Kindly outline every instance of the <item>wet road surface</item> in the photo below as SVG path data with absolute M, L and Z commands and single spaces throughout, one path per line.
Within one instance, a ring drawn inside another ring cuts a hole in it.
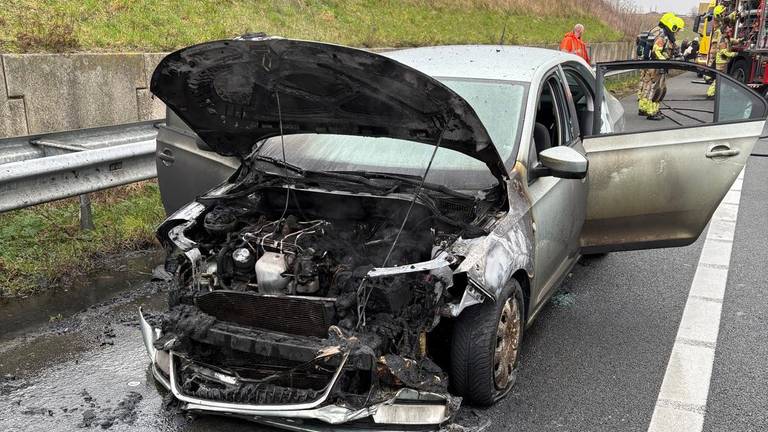
M 507 398 L 489 409 L 463 408 L 462 417 L 470 423 L 490 422 L 486 431 L 623 431 L 646 430 L 651 419 L 703 243 L 703 238 L 689 247 L 619 253 L 582 261 L 526 334 L 518 383 Z M 0 305 L 0 431 L 60 431 L 81 430 L 140 431 L 248 431 L 269 429 L 244 421 L 206 416 L 190 418 L 164 406 L 164 400 L 147 371 L 148 360 L 140 337 L 136 312 L 141 304 L 150 312 L 163 310 L 165 298 L 163 283 L 146 281 L 156 261 L 149 260 L 98 276 L 95 280 L 112 281 L 97 289 L 89 287 L 26 306 Z M 705 431 L 737 430 L 750 431 L 768 430 L 768 368 L 764 367 L 768 352 L 768 302 L 765 298 L 768 281 L 768 228 L 768 157 L 749 158 L 741 199 L 704 426 Z M 768 143 L 760 142 L 754 153 L 768 155 Z M 58 303 L 65 312 L 56 312 Z

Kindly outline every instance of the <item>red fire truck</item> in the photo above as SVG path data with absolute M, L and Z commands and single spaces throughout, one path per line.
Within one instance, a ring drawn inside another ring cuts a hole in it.
M 730 60 L 728 67 L 729 74 L 742 82 L 747 84 L 768 98 L 768 74 L 766 70 L 768 59 L 768 22 L 766 15 L 766 0 L 713 0 L 708 3 L 704 3 L 700 9 L 707 10 L 697 17 L 694 23 L 694 31 L 699 34 L 700 42 L 699 56 L 697 61 L 714 67 L 714 60 L 720 40 L 727 38 L 730 42 L 731 50 L 739 54 Z

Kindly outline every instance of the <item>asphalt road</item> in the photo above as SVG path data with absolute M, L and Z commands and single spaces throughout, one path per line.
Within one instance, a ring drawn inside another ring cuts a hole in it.
M 682 248 L 616 253 L 582 261 L 526 334 L 518 383 L 508 397 L 490 409 L 465 408 L 461 417 L 474 424 L 489 422 L 487 431 L 627 431 L 648 430 L 704 241 L 703 237 L 693 245 Z M 98 300 L 99 304 L 73 315 L 52 316 L 53 321 L 11 334 L 0 327 L 0 431 L 61 431 L 106 428 L 112 431 L 242 431 L 264 429 L 242 421 L 210 417 L 189 418 L 165 406 L 147 371 L 147 361 L 134 314 L 142 303 L 150 312 L 163 309 L 162 285 L 141 282 L 151 267 L 148 262 L 145 269 L 124 269 L 108 276 L 129 285 L 110 299 L 94 299 L 82 294 L 83 302 Z M 768 431 L 768 342 L 768 287 L 768 157 L 750 157 L 742 187 L 735 234 L 703 427 L 704 431 Z M 647 121 L 635 115 L 633 99 L 626 101 L 630 124 L 640 127 Z M 20 310 L 0 305 L 0 326 L 3 318 Z M 760 142 L 754 152 L 768 155 L 768 142 Z M 59 293 L 49 301 L 55 305 L 65 293 Z M 685 84 L 685 75 L 676 82 Z

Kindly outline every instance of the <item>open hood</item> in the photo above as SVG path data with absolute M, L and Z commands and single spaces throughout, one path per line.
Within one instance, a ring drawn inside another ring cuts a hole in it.
M 283 134 L 319 133 L 397 138 L 435 145 L 444 128 L 441 147 L 450 148 L 485 162 L 496 177 L 505 178 L 505 169 L 486 129 L 471 106 L 459 95 L 430 76 L 386 57 L 363 50 L 329 44 L 277 38 L 214 41 L 193 46 L 172 53 L 163 59 L 154 71 L 151 82 L 151 91 L 179 116 L 218 154 L 244 158 L 260 140 L 280 134 L 279 112 L 282 116 Z

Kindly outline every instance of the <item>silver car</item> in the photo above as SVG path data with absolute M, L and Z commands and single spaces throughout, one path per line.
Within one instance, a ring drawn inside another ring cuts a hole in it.
M 622 107 L 602 87 L 607 72 L 627 67 L 626 63 L 599 65 L 597 76 L 579 57 L 554 51 L 508 46 L 456 46 L 411 49 L 379 54 L 331 44 L 260 37 L 204 43 L 168 55 L 155 70 L 150 88 L 168 107 L 167 125 L 158 133 L 158 172 L 165 208 L 171 214 L 156 232 L 169 253 L 165 268 L 173 275 L 167 313 L 150 321 L 141 316 L 142 330 L 155 378 L 189 411 L 235 416 L 295 430 L 314 430 L 352 422 L 358 427 L 437 427 L 451 421 L 462 400 L 488 406 L 506 395 L 515 383 L 524 332 L 582 254 L 687 245 L 695 241 L 739 173 L 764 126 L 766 103 L 743 85 L 720 75 L 713 123 L 699 127 L 624 133 Z M 698 68 L 692 64 L 634 62 L 630 67 Z

